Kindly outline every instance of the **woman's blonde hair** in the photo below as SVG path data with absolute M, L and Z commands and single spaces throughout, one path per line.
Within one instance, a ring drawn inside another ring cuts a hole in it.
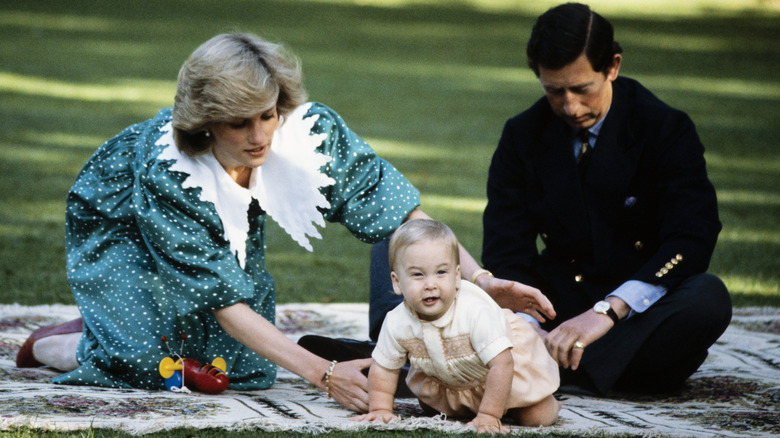
M 213 140 L 207 130 L 211 123 L 251 117 L 270 109 L 275 105 L 280 116 L 285 116 L 305 102 L 307 97 L 302 82 L 302 73 L 299 61 L 294 55 L 290 54 L 280 45 L 267 42 L 253 34 L 220 34 L 198 47 L 185 62 L 179 72 L 172 121 L 176 144 L 185 154 L 196 155 L 208 151 Z
M 427 239 L 431 240 L 442 241 L 450 247 L 453 259 L 457 265 L 460 265 L 458 240 L 452 230 L 446 225 L 438 221 L 427 219 L 416 219 L 405 222 L 394 233 L 390 239 L 388 251 L 390 270 L 396 271 L 396 265 L 400 252 L 405 248 L 411 245 Z

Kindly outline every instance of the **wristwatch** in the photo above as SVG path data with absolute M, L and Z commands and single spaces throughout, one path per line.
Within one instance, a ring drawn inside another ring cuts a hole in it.
M 603 300 L 598 302 L 593 306 L 593 310 L 597 313 L 607 315 L 613 320 L 614 324 L 616 324 L 619 322 L 619 318 L 616 313 L 612 308 L 610 302 L 605 300 Z

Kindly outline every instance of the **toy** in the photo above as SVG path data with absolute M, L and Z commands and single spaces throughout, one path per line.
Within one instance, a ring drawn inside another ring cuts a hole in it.
M 220 357 L 215 358 L 212 364 L 202 364 L 197 360 L 185 358 L 173 352 L 167 342 L 167 336 L 161 336 L 161 340 L 166 344 L 173 357 L 166 357 L 159 363 L 159 372 L 165 380 L 166 389 L 175 392 L 191 392 L 185 385 L 185 382 L 190 384 L 199 391 L 211 394 L 217 394 L 228 388 L 229 378 L 224 372 L 226 368 L 226 362 Z M 182 335 L 182 352 L 184 342 L 188 335 Z

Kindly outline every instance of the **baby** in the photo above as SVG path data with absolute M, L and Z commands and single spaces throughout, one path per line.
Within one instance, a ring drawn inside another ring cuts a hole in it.
M 507 310 L 503 310 L 479 287 L 461 279 L 457 238 L 446 225 L 432 220 L 411 220 L 397 229 L 388 247 L 394 293 L 403 295 L 404 302 L 387 314 L 373 356 L 374 361 L 369 372 L 369 413 L 352 418 L 357 421 L 389 421 L 396 417 L 392 412 L 399 371 L 409 358 L 411 365 L 407 378 L 408 387 L 418 398 L 422 408 L 431 413 L 439 412 L 456 417 L 476 416 L 467 425 L 475 428 L 478 433 L 508 433 L 500 420 L 505 414 L 524 426 L 544 426 L 553 424 L 557 420 L 560 403 L 551 395 L 559 386 L 558 367 L 547 351 L 542 340 L 528 322 Z

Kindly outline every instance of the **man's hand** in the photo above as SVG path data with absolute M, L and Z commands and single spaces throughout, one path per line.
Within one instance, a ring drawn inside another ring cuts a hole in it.
M 551 355 L 561 367 L 574 370 L 578 368 L 585 349 L 603 336 L 615 325 L 609 316 L 597 313 L 591 308 L 581 314 L 563 323 L 546 335 L 542 329 L 537 330 L 544 340 L 548 350 Z M 627 317 L 631 310 L 627 303 L 615 296 L 611 296 L 604 299 L 610 302 L 612 308 L 620 319 Z
M 484 290 L 498 303 L 500 307 L 509 309 L 515 312 L 522 312 L 530 315 L 540 322 L 545 322 L 545 317 L 554 320 L 556 313 L 551 303 L 543 293 L 538 289 L 513 281 L 493 277 L 486 274 L 479 276 L 476 280 L 476 284 Z
M 585 349 L 589 345 L 602 337 L 615 325 L 608 316 L 594 312 L 591 308 L 583 313 L 563 323 L 549 333 L 544 339 L 546 347 L 551 355 L 561 367 L 576 370 L 579 365 Z

